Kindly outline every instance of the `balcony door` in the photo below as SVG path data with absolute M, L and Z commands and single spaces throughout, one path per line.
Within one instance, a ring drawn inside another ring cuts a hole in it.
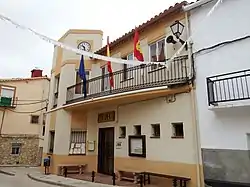
M 100 69 L 102 69 L 102 73 L 101 86 L 101 91 L 106 91 L 110 90 L 109 77 L 108 75 L 107 77 L 108 72 L 107 65 L 104 66 Z

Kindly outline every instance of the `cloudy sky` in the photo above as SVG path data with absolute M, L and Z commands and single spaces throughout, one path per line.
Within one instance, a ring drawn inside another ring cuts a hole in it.
M 5 1 L 0 1 L 0 13 L 14 20 L 19 23 L 32 28 L 38 32 L 57 40 L 69 29 L 98 29 L 103 30 L 105 39 L 108 34 L 111 41 L 115 39 L 131 29 L 171 6 L 182 0 L 154 0 L 154 4 L 152 1 L 134 0 L 119 1 L 115 0 L 92 0 L 90 1 L 76 0 L 7 0 Z M 36 67 L 43 69 L 45 74 L 49 76 L 52 62 L 53 46 L 26 31 L 20 30 L 0 20 L 0 78 L 9 77 L 29 77 L 32 69 Z

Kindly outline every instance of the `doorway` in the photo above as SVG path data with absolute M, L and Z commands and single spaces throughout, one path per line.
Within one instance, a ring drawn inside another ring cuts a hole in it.
M 108 175 L 112 175 L 114 171 L 114 127 L 110 127 L 108 128 L 99 128 L 98 149 L 98 173 L 106 174 Z

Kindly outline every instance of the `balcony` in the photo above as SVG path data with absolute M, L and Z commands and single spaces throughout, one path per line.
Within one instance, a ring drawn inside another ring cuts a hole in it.
M 4 107 L 15 108 L 16 107 L 16 103 L 15 99 L 10 97 L 6 97 L 0 96 L 0 107 Z
M 87 96 L 85 99 L 83 96 L 83 84 L 81 83 L 71 86 L 67 88 L 67 95 L 66 104 L 68 104 L 84 100 L 111 95 L 138 90 L 141 90 L 150 88 L 166 86 L 171 87 L 182 84 L 186 84 L 189 80 L 188 76 L 190 71 L 187 60 L 188 56 L 181 56 L 175 58 L 173 63 L 167 68 L 164 66 L 157 66 L 153 64 L 135 66 L 124 70 L 113 72 L 114 86 L 113 88 L 110 87 L 109 82 L 109 74 L 107 74 L 87 80 Z
M 250 99 L 250 69 L 246 70 L 240 71 L 209 77 L 207 79 L 208 103 L 209 105 L 218 106 L 219 103 L 224 103 L 228 102 L 241 101 Z

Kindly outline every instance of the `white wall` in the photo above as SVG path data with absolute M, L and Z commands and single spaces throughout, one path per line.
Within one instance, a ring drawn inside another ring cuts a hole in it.
M 98 141 L 98 128 L 109 127 L 115 127 L 115 142 L 122 142 L 122 146 L 121 149 L 115 149 L 114 153 L 116 157 L 122 157 L 129 158 L 128 153 L 128 136 L 133 134 L 133 125 L 141 125 L 141 133 L 146 136 L 146 148 L 147 160 L 167 161 L 171 162 L 192 163 L 192 164 L 196 163 L 196 154 L 194 142 L 194 133 L 192 121 L 191 100 L 191 95 L 188 93 L 184 94 L 176 95 L 176 101 L 173 103 L 166 103 L 165 98 L 161 98 L 127 105 L 123 105 L 113 108 L 109 107 L 109 109 L 101 109 L 97 111 L 90 112 L 88 115 L 87 126 L 88 132 L 87 139 L 93 141 Z M 99 112 L 116 110 L 116 122 L 102 123 L 97 124 L 97 117 Z M 184 139 L 175 139 L 171 138 L 172 134 L 172 122 L 184 122 Z M 151 135 L 152 137 L 151 124 L 161 123 L 160 124 L 161 137 L 159 139 L 155 138 L 150 138 Z M 119 126 L 126 126 L 126 139 L 119 139 Z M 90 154 L 97 154 L 98 152 L 97 147 L 95 153 L 87 153 Z
M 250 108 L 248 107 L 231 108 L 216 110 L 209 110 L 206 83 L 206 77 L 247 69 L 250 69 L 250 39 L 246 39 L 246 40 L 232 44 L 226 45 L 220 48 L 213 50 L 208 53 L 199 53 L 194 56 L 196 72 L 196 82 L 197 106 L 201 140 L 201 144 L 202 148 L 233 149 L 238 149 L 247 150 L 247 142 L 246 133 L 250 131 Z M 197 8 L 192 11 L 190 17 L 191 29 L 193 36 L 193 51 L 195 52 L 199 50 L 216 44 L 222 42 L 242 37 L 250 34 L 250 23 L 249 21 L 250 13 L 249 9 L 250 5 L 250 0 L 224 0 L 209 18 L 204 20 L 204 18 L 213 5 L 210 3 L 200 8 Z M 203 19 L 204 23 L 200 23 Z

